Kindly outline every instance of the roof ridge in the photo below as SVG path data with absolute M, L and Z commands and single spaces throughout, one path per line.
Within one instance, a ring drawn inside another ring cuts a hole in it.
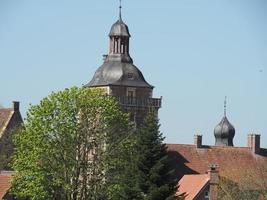
M 14 174 L 16 172 L 12 171 L 2 170 L 1 172 L 0 170 L 0 175 L 5 176 L 9 176 Z
M 0 108 L 0 110 L 13 110 L 13 108 Z
M 196 146 L 193 144 L 184 144 L 170 143 L 164 143 L 167 145 L 178 145 L 191 146 Z
M 245 146 L 225 146 L 209 145 L 205 145 L 205 144 L 201 146 L 203 147 L 198 149 L 207 149 L 207 147 L 214 148 L 222 148 L 229 149 L 234 148 L 239 149 L 237 148 L 244 149 L 249 149 L 249 147 Z M 182 144 L 168 143 L 164 143 L 167 145 L 183 146 L 187 146 L 194 147 L 197 145 L 193 144 Z

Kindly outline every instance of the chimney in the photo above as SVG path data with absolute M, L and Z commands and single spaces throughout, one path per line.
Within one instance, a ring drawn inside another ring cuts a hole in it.
M 209 191 L 209 200 L 217 200 L 218 195 L 218 191 L 219 177 L 218 165 L 214 164 L 212 164 L 208 167 L 210 168 L 208 171 L 208 175 L 210 180 L 209 182 L 210 186 Z
M 195 136 L 194 134 L 194 143 L 196 146 L 196 148 L 201 148 L 202 146 L 202 135 L 200 135 L 196 134 Z
M 13 101 L 13 110 L 15 111 L 19 111 L 19 108 L 20 102 L 16 101 Z
M 247 144 L 249 148 L 254 154 L 256 154 L 260 153 L 260 135 L 256 134 L 248 134 L 248 137 Z

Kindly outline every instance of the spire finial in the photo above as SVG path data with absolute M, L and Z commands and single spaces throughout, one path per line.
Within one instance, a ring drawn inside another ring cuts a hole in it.
M 224 105 L 224 115 L 226 118 L 226 114 L 227 102 L 227 96 L 225 96 Z
M 122 20 L 121 13 L 122 6 L 121 5 L 121 0 L 119 0 L 119 6 L 120 4 L 119 9 L 119 19 Z

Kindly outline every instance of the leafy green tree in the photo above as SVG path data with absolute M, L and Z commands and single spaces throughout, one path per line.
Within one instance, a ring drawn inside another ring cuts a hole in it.
M 141 200 L 141 192 L 138 186 L 137 174 L 138 172 L 136 162 L 137 149 L 136 146 L 136 136 L 133 131 L 132 135 L 129 135 L 127 139 L 126 137 L 115 146 L 110 148 L 111 153 L 105 158 L 110 161 L 107 162 L 112 164 L 109 169 L 107 175 L 108 184 L 109 186 L 107 192 L 108 192 L 107 199 L 114 200 Z
M 223 177 L 220 177 L 218 195 L 218 200 L 238 200 L 242 199 L 243 200 L 260 200 L 261 191 L 257 190 L 247 189 L 241 187 L 236 183 L 227 178 Z
M 27 116 L 23 130 L 15 137 L 16 150 L 14 158 L 13 167 L 17 173 L 12 184 L 12 192 L 20 197 L 28 197 L 33 200 L 51 199 L 72 200 L 78 199 L 83 200 L 87 200 L 114 199 L 110 193 L 117 188 L 122 190 L 124 182 L 118 182 L 121 178 L 129 169 L 124 168 L 129 165 L 123 161 L 126 160 L 128 152 L 132 147 L 130 140 L 131 131 L 132 129 L 127 115 L 121 111 L 117 103 L 113 98 L 103 95 L 101 91 L 83 88 L 71 88 L 57 93 L 53 93 L 41 101 L 39 105 L 31 106 Z
M 137 143 L 138 155 L 137 159 L 138 173 L 138 184 L 142 195 L 142 199 L 147 200 L 167 200 L 176 199 L 175 194 L 176 190 L 175 185 L 176 184 L 171 182 L 170 176 L 173 171 L 170 167 L 168 163 L 167 148 L 163 142 L 164 138 L 159 130 L 160 126 L 157 119 L 155 118 L 155 114 L 152 112 L 147 116 L 143 125 L 137 132 Z

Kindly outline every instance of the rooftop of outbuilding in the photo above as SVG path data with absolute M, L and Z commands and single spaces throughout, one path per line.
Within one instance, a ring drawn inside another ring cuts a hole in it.
M 257 186 L 253 186 L 252 180 L 262 179 L 262 177 L 267 178 L 267 149 L 261 148 L 260 154 L 254 154 L 249 147 L 244 147 L 215 146 L 203 146 L 202 148 L 198 148 L 194 145 L 180 144 L 167 144 L 169 156 L 174 169 L 175 169 L 175 175 L 179 180 L 186 174 L 202 174 L 206 173 L 208 167 L 212 164 L 217 164 L 219 167 L 219 175 L 225 177 L 241 185 L 245 182 L 251 181 L 251 187 L 259 187 Z
M 184 175 L 179 182 L 179 185 L 178 194 L 184 194 L 185 198 L 185 200 L 192 200 L 196 197 L 197 197 L 199 193 L 203 190 L 208 183 L 209 182 L 209 178 L 208 174 L 195 174 L 193 175 Z
M 6 194 L 6 193 L 10 187 L 11 183 L 12 177 L 13 172 L 7 171 L 1 171 L 0 174 L 0 199 L 2 199 Z

